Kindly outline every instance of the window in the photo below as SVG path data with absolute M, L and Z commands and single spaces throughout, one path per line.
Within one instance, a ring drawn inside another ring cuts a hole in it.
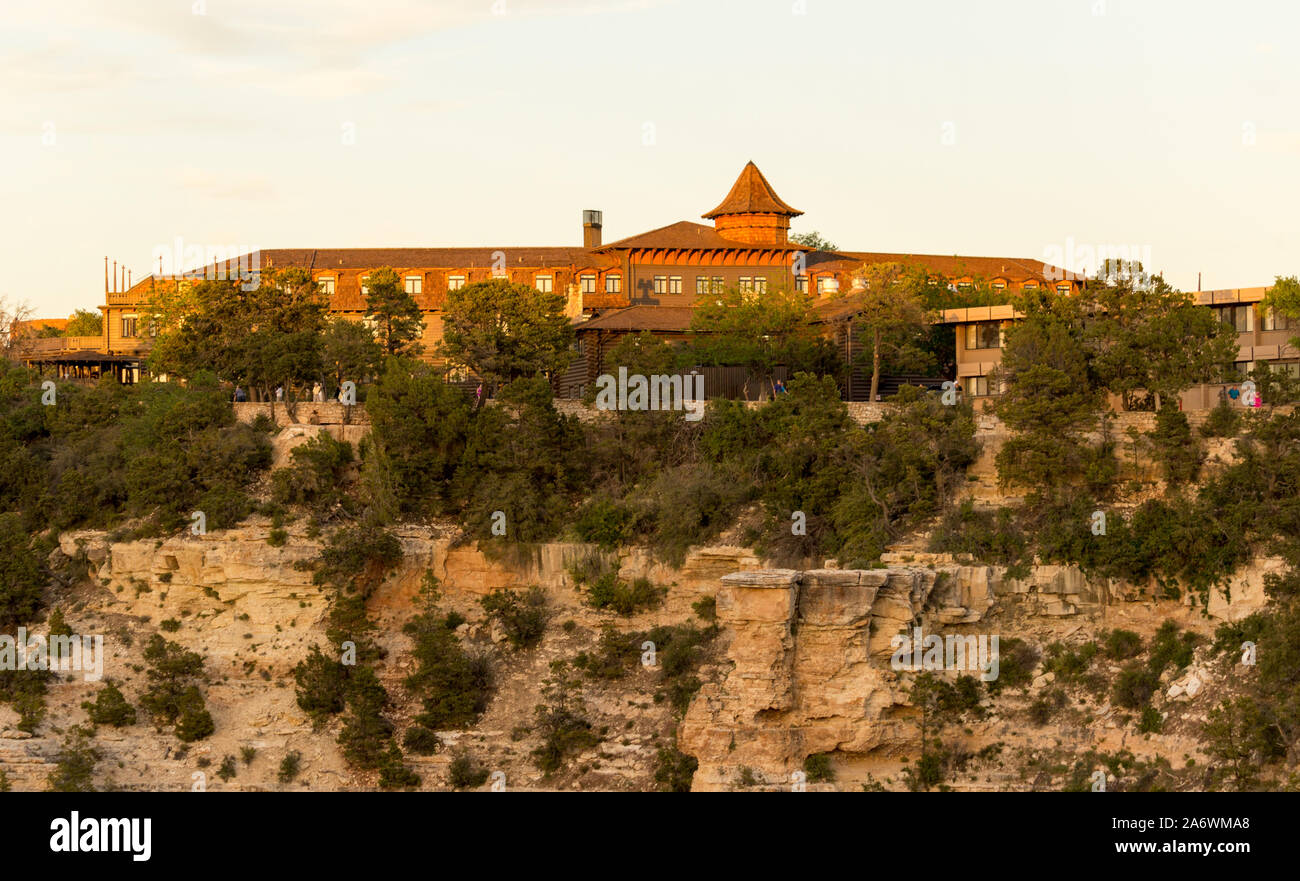
M 1266 331 L 1300 329 L 1300 319 L 1292 318 L 1281 314 L 1271 307 L 1264 312 L 1264 325 L 1262 329 Z
M 318 280 L 318 284 L 322 293 L 328 296 L 333 296 L 335 292 L 336 279 L 332 277 L 323 277 Z
M 1027 282 L 1022 285 L 1022 289 L 1027 291 L 1032 290 L 1039 290 L 1039 283 L 1030 281 L 1032 282 Z
M 992 290 L 1000 292 L 1005 291 L 1007 286 L 1005 282 L 997 281 L 992 284 Z
M 696 276 L 696 282 L 695 293 L 698 295 L 704 295 L 710 292 L 709 277 L 705 276 Z
M 538 275 L 535 280 L 535 286 L 538 291 L 544 293 L 553 293 L 553 277 L 549 275 Z
M 839 291 L 839 283 L 834 277 L 822 277 L 817 280 L 817 291 L 819 294 L 826 293 L 833 293 Z
M 808 289 L 808 275 L 798 275 L 795 279 L 795 288 L 798 293 L 807 293 Z
M 969 291 L 973 288 L 973 284 L 968 281 L 963 281 L 961 282 L 957 282 L 955 286 L 958 291 L 964 292 Z
M 679 295 L 683 293 L 683 277 L 675 276 L 670 278 L 669 283 L 669 293 Z
M 448 278 L 448 290 L 459 290 L 465 286 L 466 277 L 463 275 L 450 275 Z
M 137 335 L 137 323 L 138 317 L 135 315 L 123 315 L 121 321 L 121 336 L 124 338 L 135 338 Z
M 754 292 L 760 294 L 766 293 L 768 280 L 766 276 L 759 276 L 754 277 L 753 288 Z
M 1300 379 L 1300 362 L 1288 362 L 1286 363 L 1272 363 L 1271 368 L 1272 372 L 1276 374 L 1288 376 L 1293 379 Z
M 1000 384 L 992 381 L 986 376 L 967 377 L 963 383 L 971 396 L 993 396 L 1001 394 Z
M 667 276 L 655 276 L 653 280 L 654 289 L 654 293 L 658 295 L 666 294 L 667 290 Z
M 369 293 L 368 280 L 369 276 L 362 276 L 360 279 L 360 284 L 361 292 L 363 296 L 367 296 Z
M 753 292 L 753 281 L 752 277 L 746 276 L 741 276 L 739 279 L 738 288 L 740 292 L 745 293 Z
M 605 287 L 606 293 L 613 294 L 621 293 L 621 275 L 615 274 L 605 276 Z
M 584 294 L 594 294 L 596 291 L 596 276 L 591 274 L 580 276 L 580 292 Z
M 717 294 L 725 291 L 725 285 L 723 277 L 712 277 L 712 285 L 713 293 Z
M 407 294 L 415 295 L 422 294 L 423 286 L 423 276 L 405 276 L 405 290 Z
M 1218 320 L 1231 326 L 1239 333 L 1251 332 L 1253 328 L 1253 307 L 1249 305 L 1234 305 L 1228 306 L 1213 307 Z
M 1072 286 L 1068 283 L 1064 283 L 1056 285 L 1056 292 L 1059 294 L 1068 294 L 1072 291 Z
M 979 322 L 965 325 L 966 331 L 966 349 L 986 349 L 1002 347 L 1002 331 L 1001 322 L 992 321 L 990 322 Z

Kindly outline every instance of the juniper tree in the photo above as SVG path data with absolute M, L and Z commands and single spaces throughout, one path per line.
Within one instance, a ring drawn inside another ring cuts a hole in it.
M 466 367 L 493 388 L 517 379 L 540 375 L 551 376 L 568 366 L 574 356 L 571 350 L 574 334 L 570 318 L 565 313 L 565 298 L 560 294 L 543 292 L 528 284 L 514 283 L 502 277 L 473 283 L 449 292 L 443 308 L 443 336 L 440 352 L 453 363 Z
M 371 272 L 366 281 L 367 320 L 373 323 L 377 339 L 385 355 L 416 356 L 423 352 L 421 340 L 425 323 L 421 311 L 413 295 L 406 291 L 401 277 L 392 268 L 384 267 Z

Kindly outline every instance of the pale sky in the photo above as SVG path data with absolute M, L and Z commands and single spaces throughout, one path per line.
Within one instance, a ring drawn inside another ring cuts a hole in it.
M 313 247 L 579 245 L 582 208 L 603 209 L 606 241 L 701 215 L 720 201 L 747 160 L 754 159 L 784 200 L 805 212 L 793 229 L 818 230 L 844 249 L 1038 258 L 1083 247 L 1130 246 L 1183 289 L 1250 286 L 1300 272 L 1300 3 L 1167 0 L 857 0 L 432 0 L 4 0 L 0 55 L 0 295 L 29 302 L 43 318 L 102 303 L 104 254 L 145 275 L 159 246 Z

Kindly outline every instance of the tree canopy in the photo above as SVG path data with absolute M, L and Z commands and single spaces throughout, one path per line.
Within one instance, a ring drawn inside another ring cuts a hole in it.
M 422 338 L 424 326 L 423 316 L 413 296 L 405 290 L 403 280 L 394 269 L 385 267 L 373 270 L 365 280 L 367 290 L 365 296 L 367 307 L 366 319 L 373 324 L 376 337 L 385 355 L 417 356 L 423 352 Z
M 815 324 L 811 301 L 805 294 L 781 288 L 759 292 L 751 292 L 732 289 L 722 293 L 705 295 L 697 301 L 692 315 L 690 353 L 698 365 L 743 365 L 749 377 L 770 382 L 775 366 L 786 365 L 791 372 L 804 371 L 822 374 L 838 371 L 838 357 L 833 343 L 824 338 Z
M 440 353 L 454 364 L 466 367 L 494 387 L 522 378 L 555 374 L 572 361 L 573 326 L 564 311 L 565 301 L 561 294 L 542 292 L 532 286 L 501 278 L 469 284 L 448 294 L 443 313 L 443 337 Z

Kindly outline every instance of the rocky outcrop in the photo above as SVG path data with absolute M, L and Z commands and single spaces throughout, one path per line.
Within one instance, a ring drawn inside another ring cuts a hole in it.
M 731 788 L 746 767 L 768 782 L 787 781 L 809 754 L 838 750 L 855 754 L 908 746 L 915 726 L 901 724 L 900 713 L 906 715 L 906 696 L 897 674 L 890 667 L 891 639 L 928 608 L 963 609 L 963 620 L 976 612 L 957 601 L 967 599 L 977 608 L 989 598 L 978 593 L 979 579 L 922 569 L 877 570 L 762 570 L 726 575 L 716 598 L 719 620 L 732 636 L 726 656 L 733 666 L 720 682 L 705 685 L 691 704 L 679 731 L 679 749 L 698 758 L 695 789 L 712 790 Z

